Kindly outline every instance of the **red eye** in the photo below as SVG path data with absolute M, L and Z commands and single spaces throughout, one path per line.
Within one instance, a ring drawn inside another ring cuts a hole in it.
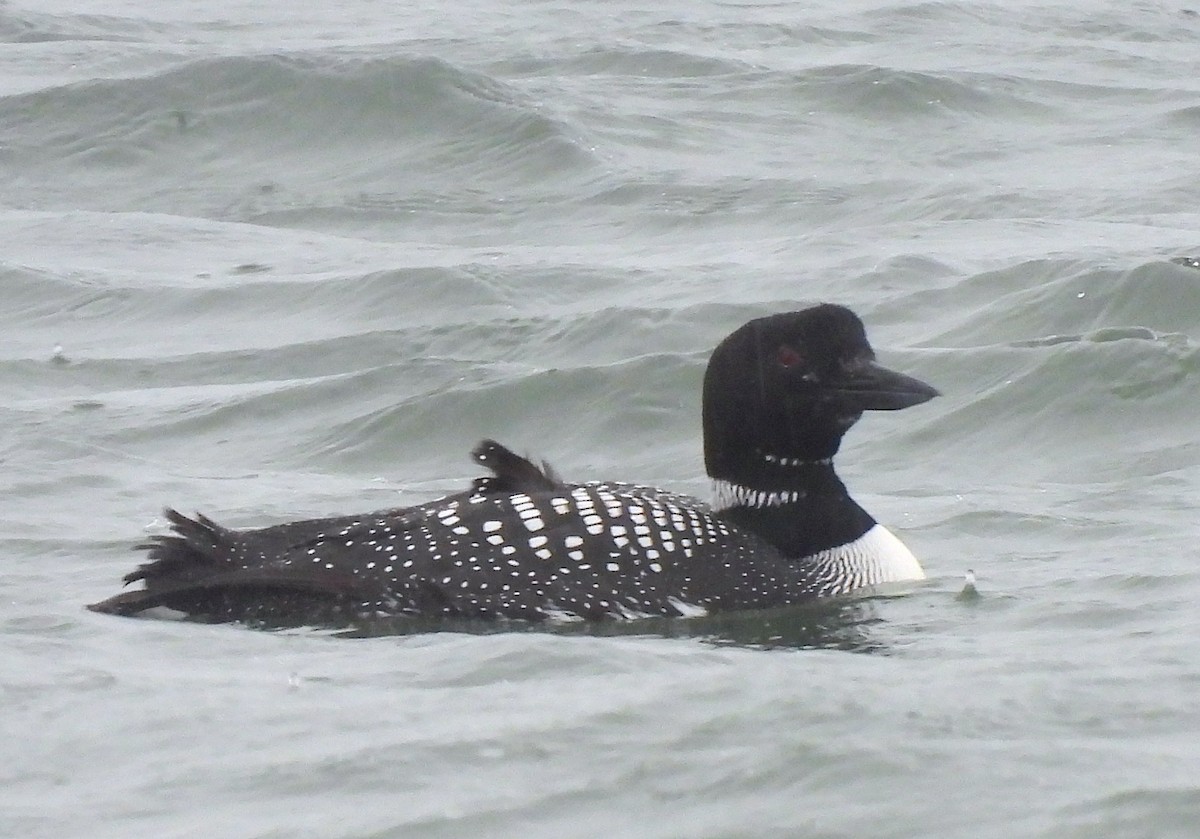
M 777 360 L 780 365 L 785 368 L 790 368 L 799 364 L 804 360 L 801 354 L 791 347 L 787 345 L 781 345 L 777 351 Z

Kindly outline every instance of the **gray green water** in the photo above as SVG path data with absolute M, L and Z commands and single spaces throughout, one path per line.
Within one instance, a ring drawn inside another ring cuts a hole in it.
M 549 837 L 598 834 L 635 837 L 1192 837 L 1200 834 L 1200 654 L 1197 649 L 1200 362 L 1200 238 L 1200 10 L 1183 3 L 494 3 L 464 7 L 349 2 L 326 8 L 53 1 L 0 8 L 0 836 Z M 697 412 L 703 364 L 715 341 L 747 318 L 820 300 L 846 303 L 863 315 L 882 361 L 935 383 L 946 396 L 902 414 L 868 417 L 846 440 L 839 467 L 858 499 L 921 556 L 932 579 L 907 596 L 712 625 L 652 625 L 615 635 L 456 632 L 364 638 L 107 618 L 82 607 L 112 593 L 164 503 L 242 526 L 426 500 L 474 476 L 465 452 L 483 435 L 549 458 L 568 479 L 627 479 L 705 494 Z M 979 598 L 959 598 L 967 569 L 978 574 Z

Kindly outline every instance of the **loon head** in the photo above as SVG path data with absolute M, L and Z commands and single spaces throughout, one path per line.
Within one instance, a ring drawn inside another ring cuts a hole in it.
M 764 461 L 801 464 L 828 461 L 836 454 L 844 433 L 868 410 L 896 410 L 924 403 L 940 393 L 921 380 L 878 366 L 861 320 L 848 308 L 824 303 L 805 310 L 762 317 L 746 323 L 721 342 L 711 356 L 704 379 L 703 408 L 705 457 L 708 474 L 715 478 L 736 480 L 748 470 L 760 467 Z

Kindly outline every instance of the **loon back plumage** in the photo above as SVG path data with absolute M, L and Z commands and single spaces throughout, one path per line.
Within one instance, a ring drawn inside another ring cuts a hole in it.
M 923 574 L 908 550 L 852 500 L 831 466 L 842 436 L 865 410 L 893 410 L 921 403 L 937 394 L 933 387 L 878 366 L 857 315 L 840 306 L 824 306 L 756 319 L 729 335 L 714 352 L 705 375 L 703 411 L 706 468 L 717 485 L 717 508 L 687 496 L 625 483 L 564 483 L 545 462 L 540 467 L 489 439 L 472 451 L 476 462 L 491 472 L 460 493 L 417 506 L 243 530 L 226 529 L 201 514 L 192 519 L 167 509 L 172 531 L 141 544 L 149 559 L 124 578 L 145 585 L 90 606 L 95 611 L 129 615 L 162 605 L 201 619 L 258 621 L 278 625 L 342 623 L 379 616 L 434 616 L 539 620 L 689 616 L 714 611 L 775 607 Z

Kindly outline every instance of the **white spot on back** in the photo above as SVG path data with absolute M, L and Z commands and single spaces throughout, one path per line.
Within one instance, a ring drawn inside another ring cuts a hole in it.
M 708 615 L 708 610 L 703 606 L 696 604 L 687 603 L 674 596 L 669 596 L 666 601 L 683 617 L 702 617 Z

